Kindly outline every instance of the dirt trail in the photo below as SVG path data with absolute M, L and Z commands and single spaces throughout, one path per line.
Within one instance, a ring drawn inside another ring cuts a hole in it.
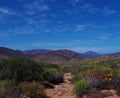
M 72 77 L 71 73 L 67 73 L 65 74 L 64 75 L 64 83 L 58 84 L 60 85 L 55 85 L 55 88 L 53 89 L 45 89 L 45 91 L 48 97 L 51 98 L 75 98 L 75 94 L 73 92 L 73 86 L 69 80 L 70 79 L 72 79 Z
M 117 95 L 117 91 L 115 90 L 103 90 L 100 92 L 106 93 L 104 92 L 109 92 L 113 94 L 113 96 L 105 97 L 106 98 L 120 98 L 120 96 Z
M 72 79 L 72 77 L 71 73 L 68 73 L 64 74 L 64 83 L 58 84 L 60 85 L 55 85 L 55 88 L 51 89 L 45 89 L 46 94 L 48 97 L 49 98 L 76 98 L 75 94 L 73 92 L 73 84 L 68 80 Z M 110 92 L 114 95 L 113 96 L 105 97 L 106 98 L 120 98 L 120 96 L 117 96 L 116 92 L 117 93 L 115 90 L 102 90 L 101 92 L 105 93 L 106 92 Z M 92 97 L 85 96 L 82 98 L 90 98 Z

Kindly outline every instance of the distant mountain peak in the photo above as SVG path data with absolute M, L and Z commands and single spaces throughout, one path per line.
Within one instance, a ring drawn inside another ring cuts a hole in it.
M 54 51 L 53 50 L 43 49 L 33 49 L 31 50 L 26 50 L 22 51 L 23 54 L 30 55 L 37 55 L 44 54 L 50 52 Z
M 92 57 L 92 58 L 96 57 L 100 57 L 102 55 L 98 53 L 93 51 L 87 51 L 89 52 L 85 52 L 83 55 L 87 57 Z

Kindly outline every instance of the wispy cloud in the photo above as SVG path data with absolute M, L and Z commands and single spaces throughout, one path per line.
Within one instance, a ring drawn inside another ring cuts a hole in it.
M 102 40 L 107 40 L 108 38 L 108 36 L 102 35 L 104 36 L 99 36 L 99 39 Z
M 90 51 L 94 51 L 100 53 L 104 53 L 108 52 L 109 48 L 105 47 L 86 47 L 88 46 L 84 47 L 86 46 L 81 46 L 81 47 L 77 45 L 79 44 L 74 43 L 70 44 L 72 43 L 65 43 L 55 42 L 51 43 L 53 42 L 47 43 L 49 42 L 45 43 L 47 42 L 31 42 L 29 45 L 33 47 L 49 47 L 50 50 L 50 46 L 53 50 L 54 48 L 57 49 L 67 49 L 82 53 L 92 50 Z M 56 47 L 58 48 L 55 48 Z
M 18 22 L 19 22 L 20 16 L 23 20 L 23 17 L 21 13 L 17 13 L 19 12 L 15 9 L 8 7 L 4 8 L 6 7 L 0 7 L 0 23 L 5 24 L 13 23 Z M 10 18 L 10 17 L 14 17 L 15 18 Z M 18 20 L 18 18 L 19 18 L 19 19 Z
M 95 7 L 92 5 L 88 3 L 84 4 L 81 6 L 81 8 L 82 10 L 90 13 L 95 13 L 99 11 L 100 10 L 96 7 Z
M 34 13 L 46 11 L 50 9 L 47 4 L 45 4 L 43 0 L 41 1 L 42 0 L 38 1 L 36 0 L 30 4 L 25 5 L 25 7 L 28 15 L 29 14 L 34 14 Z
M 37 43 L 31 43 L 32 46 L 38 46 L 36 47 L 45 46 L 54 47 L 52 46 L 56 47 L 54 46 L 64 47 L 72 45 L 69 43 L 65 43 L 55 42 L 51 43 L 53 42 L 50 43 L 46 42 L 48 43 L 42 42 L 44 43 L 40 42 L 35 42 Z
M 2 33 L 0 32 L 1 33 L 0 36 L 0 37 L 4 37 L 8 36 L 8 34 L 4 32 L 4 34 L 2 31 Z
M 30 24 L 34 25 L 47 24 L 53 22 L 50 20 L 44 19 L 38 20 L 34 18 L 30 18 L 26 19 L 27 24 L 29 25 Z
M 65 9 L 60 12 L 63 12 L 65 14 L 69 15 L 69 16 L 77 14 L 79 11 L 78 9 Z
M 82 53 L 89 51 L 94 51 L 100 53 L 100 52 L 103 53 L 104 51 L 104 53 L 109 49 L 105 47 L 73 47 L 75 48 L 71 48 L 69 49 L 73 50 L 77 52 L 81 52 L 79 53 L 83 52 Z
M 69 3 L 70 1 L 70 5 L 71 3 L 73 7 L 77 5 L 78 3 L 82 3 L 84 1 L 82 0 L 70 0 Z
M 38 29 L 34 29 L 29 27 L 26 27 L 22 28 L 17 28 L 12 31 L 13 34 L 16 35 L 33 35 L 40 34 L 40 32 L 38 32 Z M 41 31 L 41 30 L 40 29 L 40 31 Z
M 25 0 L 23 0 L 16 0 L 20 2 L 23 1 Z
M 104 24 L 102 25 L 98 25 L 94 24 L 91 26 L 95 29 L 108 29 L 109 27 L 109 26 Z
M 8 9 L 4 8 L 0 8 L 0 13 L 10 15 L 14 15 L 14 12 L 13 12 Z
M 78 24 L 75 26 L 75 30 L 73 31 L 78 32 L 84 30 L 85 30 L 88 25 L 86 24 Z
M 55 26 L 51 28 L 48 28 L 44 29 L 44 33 L 51 33 L 55 34 L 62 33 L 67 33 L 68 30 L 69 32 L 69 28 L 67 28 L 64 24 L 63 26 L 59 25 Z
M 107 7 L 104 7 L 103 12 L 104 16 L 106 16 L 111 15 L 116 13 L 116 11 Z

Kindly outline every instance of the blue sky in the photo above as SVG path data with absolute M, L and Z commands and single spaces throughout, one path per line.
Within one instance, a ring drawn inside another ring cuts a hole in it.
M 120 51 L 120 43 L 119 45 L 120 39 L 120 0 L 0 0 L 0 46 L 2 46 L 14 49 L 20 49 L 24 50 L 29 49 L 67 49 L 73 50 L 79 52 L 85 52 L 90 50 L 95 51 L 101 53 L 105 53 L 116 52 Z

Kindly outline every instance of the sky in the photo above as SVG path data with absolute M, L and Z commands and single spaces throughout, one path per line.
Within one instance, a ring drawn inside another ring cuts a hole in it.
M 0 0 L 0 46 L 2 47 L 6 47 L 19 50 L 40 49 L 51 49 L 55 50 L 62 49 L 67 49 L 82 53 L 88 51 L 94 51 L 96 52 L 103 53 L 120 52 L 120 0 Z

